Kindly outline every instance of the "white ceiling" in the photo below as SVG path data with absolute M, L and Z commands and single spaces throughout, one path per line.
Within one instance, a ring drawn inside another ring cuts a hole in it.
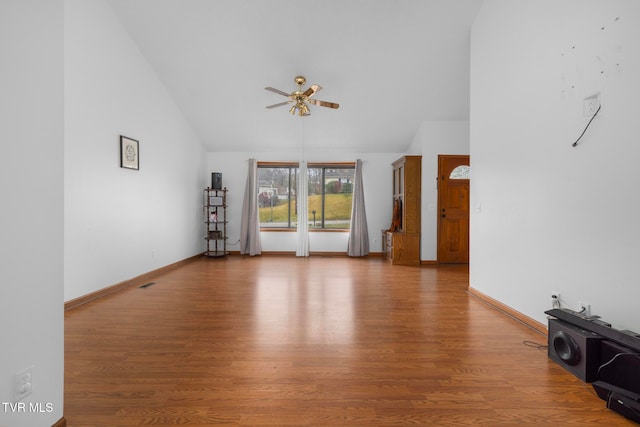
M 470 28 L 482 0 L 108 0 L 119 18 L 210 151 L 284 151 L 298 146 L 302 137 L 306 147 L 330 150 L 335 149 L 357 152 L 400 152 L 408 148 L 422 120 L 469 120 L 469 60 Z M 341 104 L 338 110 L 311 105 L 311 115 L 303 118 L 289 114 L 287 106 L 271 110 L 264 107 L 288 99 L 263 89 L 269 85 L 289 93 L 296 89 L 293 78 L 298 75 L 306 76 L 308 85 L 317 83 L 324 88 L 313 97 Z

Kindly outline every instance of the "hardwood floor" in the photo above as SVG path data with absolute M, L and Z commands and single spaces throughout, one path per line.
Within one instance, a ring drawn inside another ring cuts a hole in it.
M 392 266 L 380 258 L 363 259 L 277 256 L 248 257 L 232 256 L 222 259 L 202 259 L 156 278 L 148 288 L 132 288 L 65 312 L 65 414 L 69 427 L 156 425 L 216 426 L 220 425 L 283 426 L 522 426 L 622 426 L 637 425 L 608 410 L 591 388 L 548 359 L 546 350 L 525 345 L 527 340 L 544 346 L 547 338 L 502 314 L 467 293 L 468 271 L 467 266 L 440 266 L 418 267 Z

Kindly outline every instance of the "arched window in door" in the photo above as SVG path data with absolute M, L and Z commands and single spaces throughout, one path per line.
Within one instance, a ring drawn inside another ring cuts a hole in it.
M 449 179 L 470 179 L 470 166 L 466 165 L 461 165 L 454 168 L 450 174 Z

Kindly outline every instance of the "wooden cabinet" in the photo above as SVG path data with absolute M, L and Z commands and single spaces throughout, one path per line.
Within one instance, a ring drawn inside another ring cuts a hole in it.
M 383 231 L 382 239 L 384 256 L 391 260 L 393 264 L 410 265 L 420 265 L 421 210 L 421 156 L 404 156 L 393 163 L 393 196 L 392 200 L 393 218 L 391 228 Z
M 227 201 L 227 189 L 217 189 L 205 188 L 204 193 L 205 235 L 206 246 L 205 256 L 212 257 L 222 257 L 228 254 L 226 249 L 227 231 L 227 219 L 226 215 Z

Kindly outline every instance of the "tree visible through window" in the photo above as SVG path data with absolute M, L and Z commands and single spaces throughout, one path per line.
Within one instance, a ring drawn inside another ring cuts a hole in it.
M 353 185 L 355 170 L 351 164 L 317 164 L 309 163 L 308 168 L 308 214 L 309 226 L 310 230 L 337 229 L 349 229 L 351 216 Z M 258 193 L 260 224 L 262 228 L 281 229 L 295 228 L 297 224 L 297 203 L 295 194 L 297 179 L 299 171 L 297 164 L 280 164 L 258 163 Z

